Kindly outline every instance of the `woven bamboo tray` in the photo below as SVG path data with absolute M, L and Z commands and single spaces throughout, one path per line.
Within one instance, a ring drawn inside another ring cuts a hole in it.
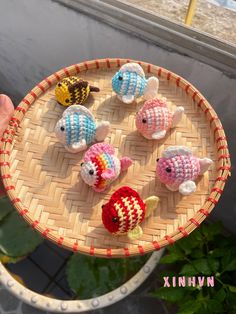
M 173 73 L 151 64 L 139 62 L 148 76 L 153 75 L 160 77 L 159 97 L 167 97 L 169 107 L 173 109 L 177 106 L 184 106 L 185 114 L 180 124 L 168 134 L 166 138 L 158 142 L 144 139 L 135 129 L 135 113 L 143 103 L 142 99 L 131 105 L 121 103 L 111 89 L 111 78 L 121 65 L 132 60 L 116 59 L 106 59 L 81 63 L 60 70 L 39 83 L 20 103 L 4 135 L 0 163 L 3 182 L 8 195 L 15 207 L 28 223 L 45 237 L 68 249 L 96 256 L 119 257 L 143 254 L 163 247 L 189 234 L 208 216 L 219 199 L 230 171 L 230 161 L 227 143 L 223 128 L 214 110 L 202 95 L 187 81 Z M 53 131 L 56 123 L 61 116 L 64 109 L 56 103 L 54 92 L 55 85 L 62 77 L 77 75 L 94 85 L 100 87 L 101 92 L 91 95 L 86 105 L 93 113 L 98 120 L 107 120 L 111 122 L 112 130 L 106 141 L 114 146 L 119 156 L 127 155 L 134 159 L 134 165 L 113 184 L 110 189 L 104 193 L 96 193 L 82 181 L 79 175 L 83 154 L 69 154 L 57 140 Z M 143 199 L 151 195 L 158 195 L 161 200 L 160 207 L 147 219 L 142 224 L 144 233 L 140 239 L 131 241 L 125 236 L 111 236 L 101 224 L 101 205 L 107 201 L 114 190 L 123 185 L 128 185 L 138 191 Z M 215 163 L 208 172 L 198 180 L 197 190 L 194 194 L 184 197 L 177 192 L 171 192 L 155 178 L 156 159 L 168 145 L 185 145 L 191 147 L 197 156 L 211 158 Z

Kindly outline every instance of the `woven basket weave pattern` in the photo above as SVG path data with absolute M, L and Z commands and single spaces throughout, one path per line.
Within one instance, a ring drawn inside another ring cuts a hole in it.
M 152 65 L 141 63 L 148 76 L 155 75 L 160 79 L 159 97 L 167 97 L 169 109 L 173 110 L 178 106 L 184 106 L 185 112 L 182 121 L 175 129 L 170 130 L 165 138 L 159 142 L 146 140 L 135 129 L 135 114 L 143 103 L 141 97 L 136 104 L 127 105 L 120 102 L 111 90 L 111 79 L 119 66 L 128 60 L 107 59 L 89 62 L 66 68 L 44 80 L 27 95 L 20 104 L 3 139 L 4 147 L 1 156 L 1 168 L 4 184 L 12 201 L 17 209 L 29 223 L 46 237 L 67 248 L 93 255 L 110 257 L 140 254 L 154 250 L 173 242 L 186 235 L 202 222 L 218 200 L 222 191 L 229 172 L 230 161 L 224 132 L 215 112 L 199 92 L 192 87 L 189 83 L 170 72 Z M 56 123 L 61 117 L 64 108 L 56 103 L 54 92 L 55 84 L 64 76 L 77 75 L 91 84 L 100 87 L 100 92 L 90 96 L 86 104 L 97 120 L 107 120 L 111 122 L 112 129 L 105 142 L 110 143 L 114 146 L 119 157 L 128 156 L 135 160 L 134 165 L 119 177 L 105 193 L 96 193 L 83 182 L 79 174 L 80 166 L 84 152 L 77 154 L 68 153 L 57 140 L 53 131 Z M 101 223 L 101 205 L 108 200 L 113 191 L 123 185 L 128 185 L 137 190 L 143 199 L 151 195 L 158 195 L 161 200 L 160 207 L 151 216 L 142 223 L 144 234 L 139 240 L 131 241 L 126 236 L 112 237 Z M 186 197 L 169 191 L 159 182 L 155 175 L 156 159 L 169 145 L 185 145 L 191 148 L 196 156 L 211 158 L 214 162 L 212 169 L 199 179 L 196 193 Z

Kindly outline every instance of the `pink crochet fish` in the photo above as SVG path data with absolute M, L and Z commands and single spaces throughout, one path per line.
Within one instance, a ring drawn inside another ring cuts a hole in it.
M 176 112 L 171 112 L 167 107 L 166 101 L 156 98 L 146 101 L 143 106 L 138 112 L 136 116 L 136 126 L 139 131 L 145 138 L 150 139 L 156 139 L 154 140 L 162 139 L 166 134 L 168 129 L 176 126 L 181 120 L 184 109 L 183 107 L 177 107 Z
M 207 171 L 211 164 L 213 163 L 211 159 L 207 158 L 200 159 L 194 156 L 189 148 L 182 146 L 171 146 L 166 149 L 163 153 L 161 158 L 157 159 L 156 173 L 160 181 L 165 184 L 168 189 L 172 191 L 178 191 L 184 195 L 188 195 L 196 191 L 196 185 L 194 181 L 198 178 L 197 177 Z
M 90 147 L 86 153 L 85 152 L 84 161 L 81 165 L 81 175 L 84 182 L 93 187 L 94 191 L 100 192 L 104 191 L 113 181 L 117 179 L 121 171 L 127 170 L 129 166 L 131 166 L 133 162 L 129 157 L 123 157 L 119 160 L 115 155 L 115 151 L 112 145 L 103 143 L 97 143 Z

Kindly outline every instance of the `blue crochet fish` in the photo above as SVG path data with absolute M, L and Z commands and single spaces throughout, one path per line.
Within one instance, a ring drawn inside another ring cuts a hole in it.
M 109 133 L 110 127 L 110 123 L 107 121 L 103 121 L 96 123 L 95 119 L 92 114 L 88 109 L 83 106 L 79 105 L 73 105 L 64 111 L 62 118 L 57 122 L 55 129 L 56 136 L 69 152 L 76 153 L 82 151 L 86 149 L 88 145 L 96 141 L 103 141 Z
M 112 87 L 114 91 L 118 96 L 121 101 L 128 104 L 133 102 L 137 98 L 143 95 L 146 100 L 151 99 L 156 97 L 158 92 L 159 82 L 158 78 L 154 77 L 151 77 L 147 79 L 145 78 L 145 74 L 142 68 L 139 64 L 135 63 L 125 63 L 120 69 L 112 78 Z

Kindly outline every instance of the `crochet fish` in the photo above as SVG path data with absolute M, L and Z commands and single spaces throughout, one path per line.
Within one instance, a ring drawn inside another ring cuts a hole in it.
M 87 146 L 96 140 L 99 141 L 103 141 L 109 133 L 110 128 L 110 124 L 108 121 L 104 121 L 96 123 L 95 119 L 92 114 L 88 109 L 83 106 L 77 105 L 73 105 L 64 111 L 62 118 L 58 121 L 56 125 L 55 130 L 56 135 L 60 142 L 64 144 L 65 148 L 72 153 L 76 153 L 85 150 Z
M 112 81 L 112 87 L 114 91 L 123 102 L 128 104 L 133 102 L 135 98 L 137 98 L 143 95 L 145 99 L 151 99 L 156 97 L 158 90 L 159 84 L 159 80 L 155 77 L 151 77 L 147 79 L 145 78 L 145 74 L 142 68 L 139 64 L 135 63 L 128 63 L 123 65 L 117 73 L 113 76 Z
M 183 107 L 177 107 L 176 112 L 171 112 L 167 107 L 167 105 L 165 101 L 155 98 L 157 99 L 152 99 L 145 102 L 143 106 L 138 112 L 136 116 L 136 126 L 139 131 L 145 138 L 158 140 L 163 138 L 166 134 L 168 129 L 176 126 L 181 120 L 184 109 Z
M 115 235 L 120 235 L 127 234 L 130 239 L 136 239 L 140 237 L 143 233 L 140 223 L 151 214 L 157 207 L 160 199 L 156 196 L 152 196 L 143 201 L 137 192 L 128 186 L 125 186 L 120 188 L 112 194 L 110 200 L 106 204 L 102 206 L 102 220 L 105 228 L 111 233 Z
M 196 186 L 195 181 L 199 175 L 203 175 L 209 168 L 213 162 L 210 158 L 205 158 L 201 159 L 194 156 L 189 148 L 182 146 L 170 146 L 163 152 L 162 157 L 157 159 L 156 173 L 160 181 L 165 184 L 168 189 L 172 191 L 178 191 L 184 195 L 188 195 L 196 191 Z
M 90 147 L 86 153 L 85 152 L 84 161 L 81 165 L 81 176 L 85 183 L 92 187 L 95 191 L 100 192 L 104 191 L 113 181 L 117 179 L 121 171 L 127 170 L 129 166 L 133 163 L 131 159 L 127 157 L 123 157 L 119 160 L 115 155 L 115 151 L 112 145 L 103 143 L 97 143 Z
M 58 103 L 64 106 L 70 106 L 74 104 L 78 104 L 80 105 L 84 103 L 87 99 L 91 91 L 92 92 L 98 92 L 100 91 L 98 87 L 90 86 L 88 82 L 81 79 L 75 76 L 70 76 L 72 77 L 67 77 L 58 82 L 55 89 L 55 95 Z

